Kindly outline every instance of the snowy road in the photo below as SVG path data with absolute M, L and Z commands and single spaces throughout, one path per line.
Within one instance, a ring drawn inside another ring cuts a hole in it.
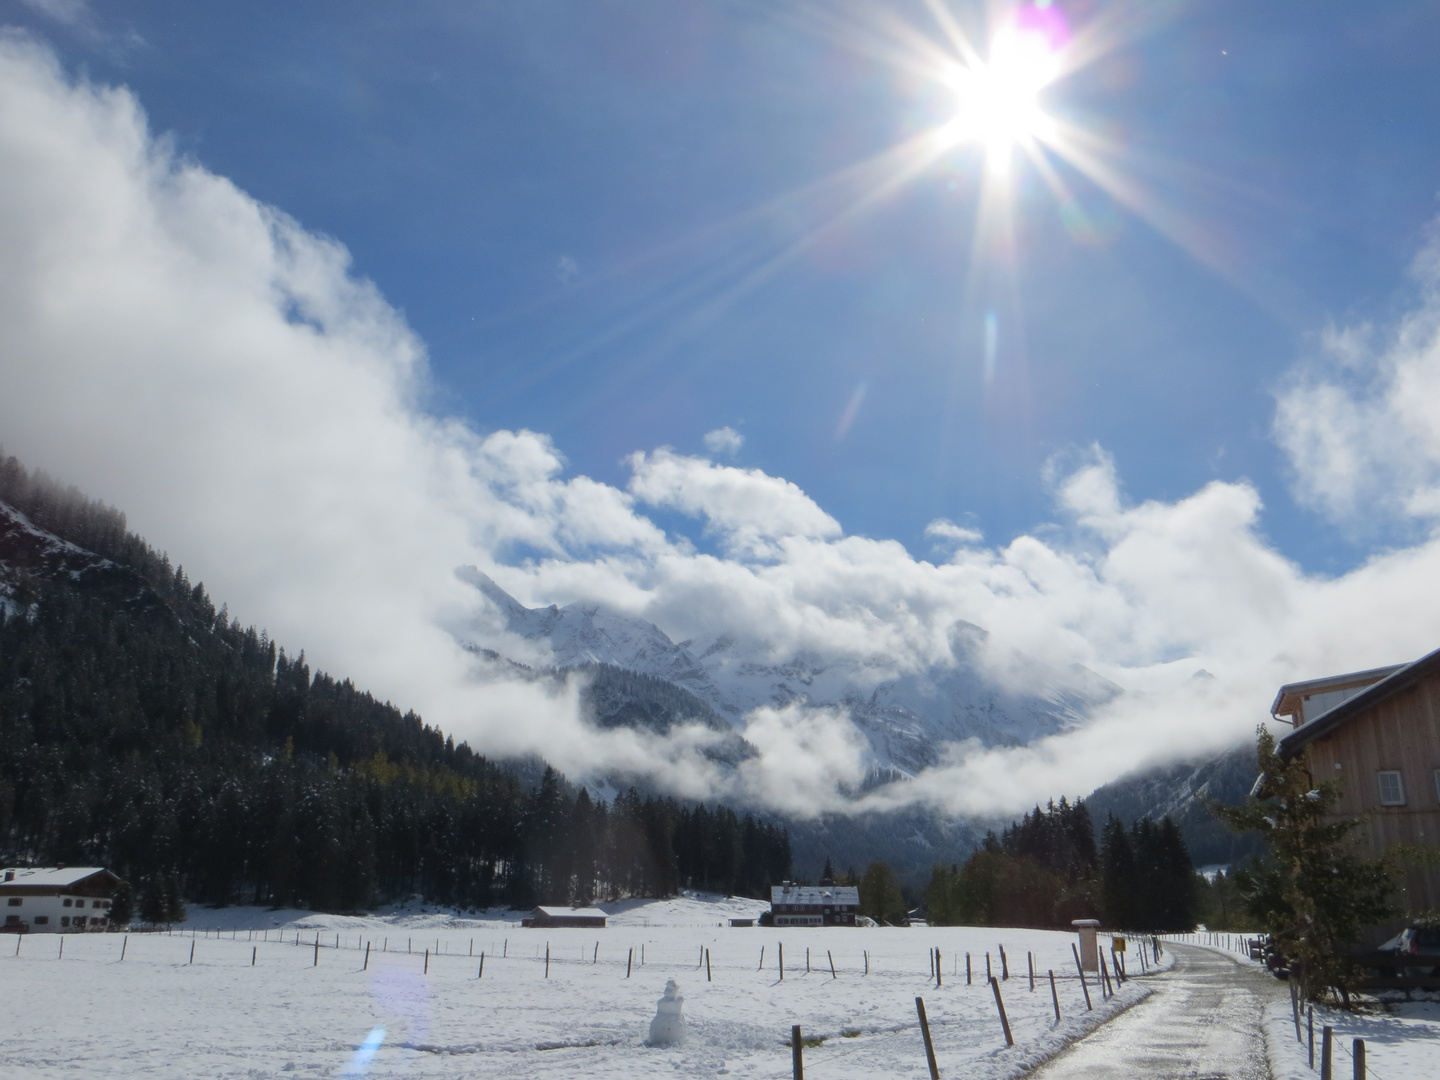
M 1156 992 L 1032 1074 L 1036 1080 L 1102 1080 L 1141 1077 L 1154 1080 L 1269 1080 L 1260 1022 L 1263 1007 L 1286 994 L 1282 984 L 1217 952 L 1170 944 L 1175 956 L 1174 970 L 1151 981 Z

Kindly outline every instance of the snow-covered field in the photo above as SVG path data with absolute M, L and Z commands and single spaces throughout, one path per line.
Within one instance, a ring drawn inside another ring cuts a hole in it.
M 680 900 L 622 905 L 605 930 L 520 929 L 514 912 L 479 918 L 416 909 L 380 917 L 348 917 L 250 909 L 196 910 L 182 934 L 131 934 L 121 962 L 121 934 L 66 936 L 32 934 L 0 954 L 0 1075 L 38 1078 L 107 1075 L 167 1078 L 367 1075 L 372 1077 L 721 1076 L 781 1078 L 791 1075 L 790 1026 L 802 1024 L 807 1078 L 928 1075 L 914 998 L 924 996 L 942 1074 L 980 1080 L 1017 1075 L 1149 992 L 1137 978 L 1106 1003 L 1092 984 L 1095 1010 L 1087 1011 L 1070 952 L 1072 934 L 969 928 L 854 929 L 730 928 L 727 920 L 763 909 L 753 901 Z M 642 1045 L 658 999 L 670 977 L 681 985 L 690 1037 L 681 1049 L 650 1049 Z M 993 994 L 983 979 L 987 949 L 996 975 L 1003 944 L 1011 977 L 1000 985 L 1017 1046 L 1006 1048 Z M 1045 971 L 1055 969 L 1062 1020 L 1056 1025 Z M 931 947 L 941 948 L 943 986 L 936 987 L 927 955 Z M 1039 978 L 1030 992 L 1026 952 L 1033 953 Z M 971 953 L 975 981 L 965 985 L 965 952 Z M 777 949 L 783 941 L 786 977 L 779 979 Z M 710 953 L 710 979 L 700 960 Z

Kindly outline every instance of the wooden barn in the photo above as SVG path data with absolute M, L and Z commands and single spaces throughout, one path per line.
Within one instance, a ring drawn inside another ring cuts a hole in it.
M 1295 729 L 1278 742 L 1278 751 L 1285 759 L 1305 754 L 1314 779 L 1341 780 L 1343 797 L 1334 809 L 1337 817 L 1367 816 L 1354 833 L 1364 853 L 1373 857 L 1400 845 L 1440 849 L 1440 653 L 1440 649 L 1412 663 L 1290 684 L 1280 688 L 1271 714 L 1289 718 Z M 1440 909 L 1440 868 L 1411 868 L 1404 876 L 1402 894 L 1396 898 L 1408 916 Z
M 594 907 L 537 906 L 533 909 L 531 918 L 522 921 L 522 926 L 540 928 L 561 927 L 605 928 L 607 924 L 607 914 L 601 909 Z

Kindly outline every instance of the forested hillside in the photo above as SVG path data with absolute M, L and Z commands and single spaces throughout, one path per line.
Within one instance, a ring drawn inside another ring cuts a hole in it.
M 143 892 L 153 885 L 213 904 L 241 901 L 344 910 L 408 895 L 464 906 L 669 894 L 684 885 L 757 895 L 790 872 L 789 838 L 784 829 L 749 816 L 626 792 L 609 805 L 573 791 L 552 769 L 530 786 L 513 766 L 497 764 L 347 681 L 319 672 L 212 603 L 202 587 L 127 527 L 123 515 L 0 456 L 0 859 L 13 863 L 108 864 Z

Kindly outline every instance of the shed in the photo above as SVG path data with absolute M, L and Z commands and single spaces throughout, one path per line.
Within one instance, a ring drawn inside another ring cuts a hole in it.
M 122 879 L 103 867 L 60 867 L 9 867 L 0 869 L 0 903 L 4 916 L 3 932 L 23 933 L 38 930 L 49 933 L 64 933 L 108 929 L 113 895 Z
M 607 924 L 607 914 L 601 909 L 594 907 L 537 906 L 533 909 L 531 919 L 525 920 L 527 924 L 536 928 L 547 927 L 571 927 L 604 928 Z
M 1332 810 L 1336 818 L 1365 817 L 1354 835 L 1363 853 L 1373 857 L 1399 846 L 1440 849 L 1440 653 L 1439 649 L 1409 664 L 1290 684 L 1278 694 L 1271 714 L 1290 718 L 1295 729 L 1278 742 L 1277 751 L 1284 759 L 1304 755 L 1314 780 L 1339 780 L 1344 795 Z M 1440 869 L 1413 866 L 1404 874 L 1402 893 L 1396 898 L 1409 915 L 1440 908 Z

